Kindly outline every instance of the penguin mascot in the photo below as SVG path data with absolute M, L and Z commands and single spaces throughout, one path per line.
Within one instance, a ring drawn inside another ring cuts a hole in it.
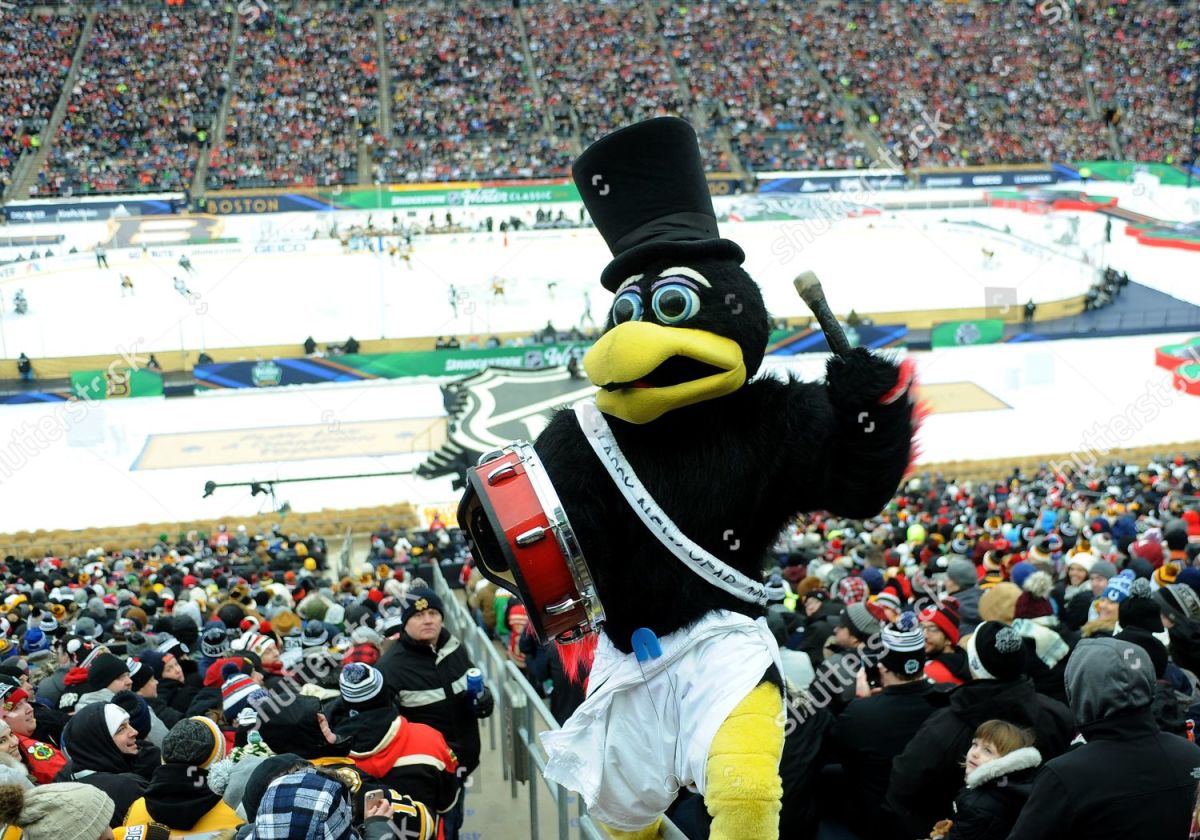
M 745 254 L 735 242 L 720 237 L 695 134 L 688 122 L 670 117 L 643 121 L 603 137 L 574 163 L 573 177 L 594 223 L 614 256 L 599 278 L 613 297 L 603 335 L 584 356 L 584 370 L 598 390 L 594 399 L 556 413 L 535 443 L 486 454 L 472 471 L 458 515 L 482 574 L 522 598 L 539 639 L 560 642 L 560 653 L 592 656 L 586 699 L 560 730 L 543 734 L 548 779 L 580 793 L 592 814 L 617 838 L 658 837 L 663 814 L 684 788 L 703 795 L 714 840 L 777 839 L 782 792 L 779 765 L 788 720 L 778 647 L 766 625 L 763 562 L 780 531 L 797 512 L 821 510 L 852 518 L 872 517 L 890 499 L 911 461 L 914 430 L 911 363 L 897 364 L 861 348 L 850 349 L 821 299 L 818 315 L 835 350 L 821 384 L 757 374 L 765 353 L 771 326 L 759 288 L 741 266 Z

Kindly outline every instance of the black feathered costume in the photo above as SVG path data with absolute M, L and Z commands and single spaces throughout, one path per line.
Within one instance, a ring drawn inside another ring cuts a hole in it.
M 741 266 L 745 255 L 736 243 L 720 238 L 694 132 L 683 119 L 659 118 L 627 127 L 596 142 L 576 161 L 572 174 L 591 216 L 614 256 L 600 280 L 615 297 L 604 334 L 583 360 L 588 376 L 600 389 L 595 403 L 631 469 L 670 520 L 706 551 L 754 581 L 762 581 L 762 562 L 778 533 L 798 511 L 823 510 L 855 518 L 875 515 L 890 498 L 909 464 L 913 433 L 910 370 L 860 348 L 830 359 L 823 384 L 756 376 L 764 356 L 771 326 L 759 288 Z M 639 726 L 652 741 L 667 733 L 678 757 L 706 738 L 707 750 L 689 779 L 677 768 L 662 781 L 668 803 L 676 788 L 689 784 L 704 793 L 715 839 L 777 837 L 780 788 L 778 773 L 784 718 L 775 642 L 760 642 L 752 626 L 764 607 L 714 586 L 671 554 L 636 515 L 582 432 L 580 414 L 561 410 L 534 443 L 574 530 L 606 615 L 599 652 L 619 669 L 592 673 L 588 697 L 611 688 L 624 658 L 632 663 L 634 630 L 649 627 L 667 648 L 714 644 L 668 677 L 668 689 L 641 702 L 652 714 L 642 721 L 620 720 L 622 705 L 580 707 L 593 729 L 609 727 L 608 740 L 591 742 L 601 754 L 588 755 L 578 711 L 556 743 L 575 737 L 575 750 L 555 765 L 620 837 L 654 837 L 663 794 L 641 777 L 640 754 L 611 749 L 613 742 L 636 740 Z M 766 650 L 744 695 L 714 733 L 687 729 L 706 690 L 733 678 L 721 669 L 723 636 L 697 641 L 714 622 L 741 632 L 742 650 Z M 606 797 L 624 800 L 602 808 Z

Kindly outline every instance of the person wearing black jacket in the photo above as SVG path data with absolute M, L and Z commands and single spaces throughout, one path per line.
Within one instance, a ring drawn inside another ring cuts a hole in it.
M 1079 837 L 1091 840 L 1124 840 L 1131 837 L 1162 838 L 1187 838 L 1196 801 L 1197 773 L 1200 768 L 1200 748 L 1186 739 L 1159 731 L 1152 713 L 1154 666 L 1148 654 L 1140 647 L 1118 639 L 1100 638 L 1082 640 L 1071 656 L 1066 673 L 1067 695 L 1085 744 L 1048 761 L 1036 779 L 1027 804 L 1009 836 L 1009 840 L 1049 840 L 1053 838 Z
M 989 620 L 979 625 L 967 644 L 968 662 L 974 681 L 954 689 L 949 696 L 949 706 L 932 714 L 893 763 L 886 803 L 912 836 L 919 836 L 951 811 L 953 798 L 961 785 L 961 769 L 976 728 L 986 720 L 999 719 L 1033 730 L 1037 750 L 1048 759 L 1062 754 L 1075 734 L 1071 710 L 1058 701 L 1036 694 L 1032 681 L 1024 673 L 1026 652 L 1022 638 L 1014 629 Z
M 409 721 L 426 724 L 441 732 L 458 758 L 460 775 L 463 780 L 478 766 L 480 758 L 478 719 L 489 717 L 493 710 L 493 699 L 485 686 L 477 699 L 467 692 L 467 671 L 473 667 L 466 650 L 442 625 L 443 607 L 441 600 L 430 590 L 418 589 L 408 592 L 401 615 L 402 629 L 397 640 L 384 654 L 378 664 L 388 690 L 393 693 L 400 711 Z M 456 806 L 445 817 L 446 840 L 457 840 L 463 817 L 463 797 L 459 796 Z
M 169 727 L 174 724 L 168 722 L 167 717 L 174 717 L 176 722 L 183 717 L 197 693 L 197 689 L 184 684 L 182 668 L 172 655 L 165 656 L 155 650 L 145 650 L 136 659 L 144 665 L 148 666 L 156 681 L 154 696 L 145 696 L 145 692 L 140 692 L 156 715 Z
M 985 722 L 977 729 L 966 763 L 965 787 L 955 799 L 952 825 L 944 840 L 1006 840 L 1032 790 L 1032 781 L 1041 763 L 1041 755 L 1032 745 L 1032 733 L 1007 723 L 993 720 Z M 997 753 L 1001 754 L 989 760 L 984 759 Z
M 124 818 L 131 805 L 144 794 L 148 781 L 134 770 L 139 748 L 136 732 L 130 723 L 129 714 L 115 704 L 97 703 L 81 708 L 64 730 L 63 745 L 69 761 L 54 780 L 60 782 L 78 782 L 95 786 L 106 793 L 116 805 L 110 825 L 113 829 L 123 824 Z
M 906 629 L 896 626 L 886 626 L 881 633 L 883 657 L 877 665 L 882 689 L 879 693 L 853 700 L 838 717 L 832 731 L 833 758 L 841 764 L 845 782 L 836 786 L 839 791 L 849 791 L 853 805 L 843 802 L 830 815 L 847 822 L 863 837 L 885 836 L 895 819 L 884 805 L 894 758 L 902 752 L 930 715 L 947 704 L 947 695 L 925 679 L 923 672 L 925 661 L 925 635 L 914 614 L 906 613 L 900 619 Z

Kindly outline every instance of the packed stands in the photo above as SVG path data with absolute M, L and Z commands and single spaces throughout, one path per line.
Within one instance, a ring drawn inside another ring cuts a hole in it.
M 230 37 L 230 14 L 206 9 L 170 10 L 105 10 L 99 16 L 82 56 L 78 79 L 69 97 L 66 116 L 35 187 L 37 194 L 77 194 L 184 189 L 190 186 L 202 145 L 215 120 L 226 85 L 222 78 Z
M 790 12 L 785 4 L 776 0 L 766 4 L 708 2 L 686 6 L 663 6 L 657 9 L 658 22 L 673 57 L 690 85 L 691 96 L 699 108 L 730 128 L 737 155 L 748 168 L 767 170 L 826 168 L 837 169 L 864 166 L 865 150 L 860 142 L 845 135 L 840 103 L 832 102 L 806 69 L 798 41 L 788 32 Z
M 1193 4 L 1118 3 L 1093 8 L 1081 21 L 1088 42 L 1105 44 L 1107 48 L 1095 51 L 1088 72 L 1101 107 L 1120 111 L 1118 130 L 1126 158 L 1167 162 L 1189 161 L 1192 124 L 1192 97 L 1200 67 L 1200 13 Z
M 625 1 L 601 6 L 581 1 L 534 5 L 525 11 L 530 47 L 538 80 L 548 96 L 555 96 L 571 104 L 582 137 L 593 138 L 630 123 L 660 115 L 690 116 L 684 96 L 674 78 L 671 60 L 646 18 L 643 3 Z
M 62 84 L 68 72 L 81 29 L 82 20 L 79 16 L 34 14 L 23 12 L 9 12 L 3 19 L 5 35 L 0 41 L 0 195 L 6 191 L 18 159 L 25 153 L 35 150 L 43 141 L 41 135 L 62 92 Z
M 223 147 L 212 149 L 208 179 L 208 187 L 327 186 L 357 182 L 359 137 L 378 117 L 378 54 L 373 17 L 304 4 L 261 17 L 241 33 L 235 61 L 240 70 L 230 102 Z
M 441 181 L 462 179 L 565 176 L 571 156 L 566 142 L 544 137 L 543 104 L 535 93 L 525 62 L 521 36 L 515 18 L 503 7 L 480 4 L 449 8 L 429 4 L 390 11 L 384 18 L 384 36 L 391 79 L 392 137 L 374 147 L 375 177 L 384 181 Z
M 1053 4 L 869 3 L 845 0 L 796 7 L 781 0 L 673 4 L 625 0 L 602 4 L 560 0 L 513 9 L 504 3 L 358 2 L 331 9 L 305 0 L 279 1 L 265 13 L 243 17 L 244 29 L 234 45 L 229 8 L 177 6 L 165 10 L 103 6 L 82 57 L 78 83 L 67 94 L 68 114 L 32 191 L 38 195 L 176 189 L 190 187 L 200 152 L 211 142 L 206 187 L 304 186 L 566 176 L 574 154 L 599 134 L 653 115 L 678 114 L 695 122 L 708 168 L 721 172 L 861 168 L 869 165 L 942 166 L 1108 158 L 1117 140 L 1126 158 L 1173 163 L 1188 160 L 1200 14 L 1186 5 L 1131 0 L 1072 12 Z M 21 59 L 0 69 L 0 108 L 20 117 L 0 127 L 0 187 L 10 178 L 15 160 L 56 104 L 56 84 L 81 26 L 79 18 L 14 18 L 16 36 L 0 48 Z M 133 54 L 152 57 L 135 74 L 128 69 Z M 227 116 L 219 138 L 209 138 L 224 107 Z

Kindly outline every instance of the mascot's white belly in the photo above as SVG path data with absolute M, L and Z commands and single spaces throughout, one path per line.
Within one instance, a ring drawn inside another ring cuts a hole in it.
M 760 682 L 771 664 L 783 674 L 778 646 L 764 619 L 721 610 L 710 613 L 697 623 L 660 639 L 661 656 L 641 662 L 632 654 L 621 654 L 601 632 L 585 700 L 560 731 L 542 733 L 541 740 L 549 756 L 545 778 L 580 793 L 593 816 L 616 829 L 631 831 L 650 825 L 674 800 L 681 786 L 705 794 L 706 764 L 714 736 L 733 710 Z

